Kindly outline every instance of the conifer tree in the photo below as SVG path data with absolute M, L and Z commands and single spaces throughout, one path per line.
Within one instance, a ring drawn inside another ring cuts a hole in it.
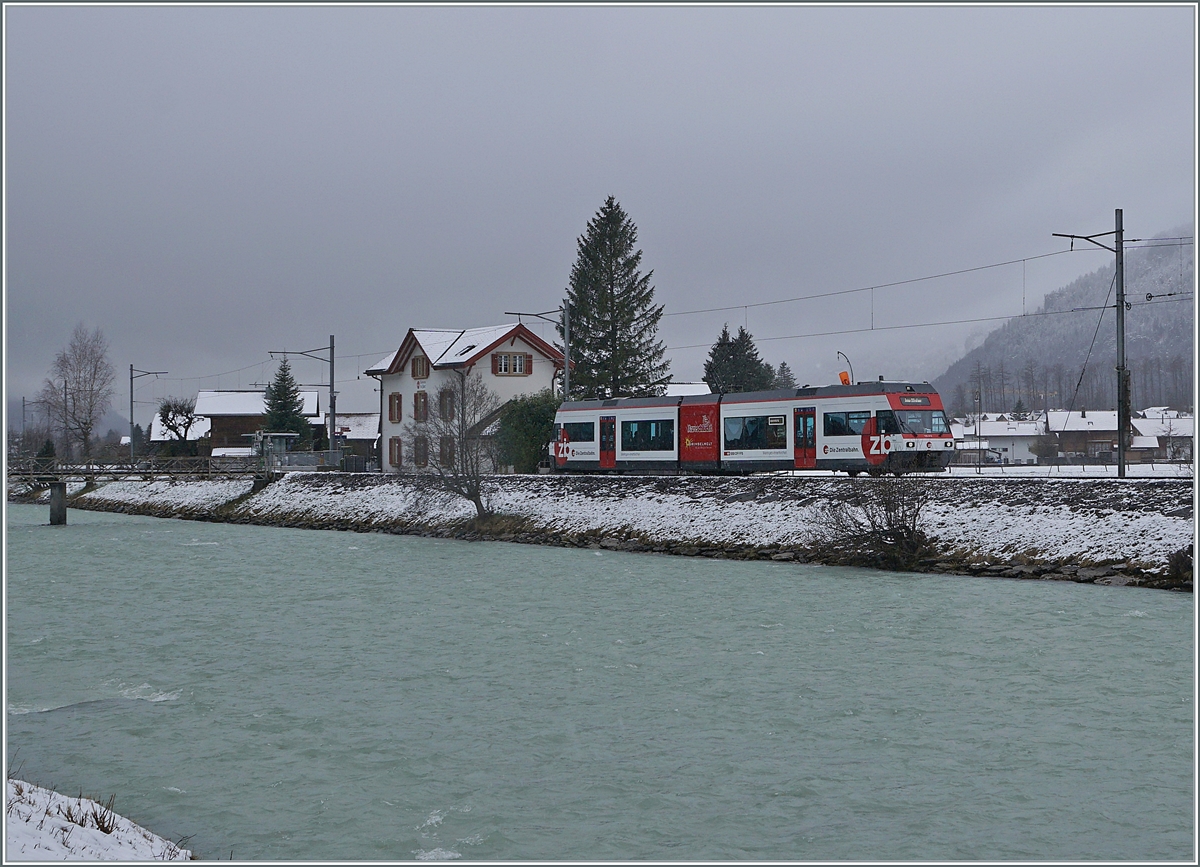
M 265 400 L 264 431 L 274 433 L 294 432 L 300 435 L 298 445 L 307 446 L 311 441 L 311 429 L 308 421 L 303 415 L 303 402 L 298 385 L 291 372 L 289 361 L 285 357 L 281 362 L 274 378 L 267 386 L 265 392 Z
M 782 361 L 775 373 L 774 381 L 772 387 L 777 389 L 796 388 L 797 384 L 794 375 L 786 361 Z
M 637 249 L 637 227 L 611 195 L 578 239 L 578 255 L 570 275 L 566 302 L 570 310 L 571 398 L 604 398 L 663 394 L 670 379 L 669 362 L 664 360 L 665 347 L 656 334 L 664 307 L 653 305 L 654 289 L 650 282 L 653 272 L 640 273 L 642 251 Z M 561 319 L 557 326 L 561 337 L 565 331 Z
M 734 393 L 771 389 L 776 375 L 770 365 L 762 360 L 749 332 L 743 327 L 739 327 L 736 337 L 731 337 L 726 323 L 716 343 L 711 347 L 709 357 L 705 364 L 704 380 L 711 390 L 718 393 Z

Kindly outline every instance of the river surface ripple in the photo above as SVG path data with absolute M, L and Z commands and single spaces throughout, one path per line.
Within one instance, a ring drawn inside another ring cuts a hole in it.
M 176 521 L 71 510 L 67 527 L 49 527 L 46 507 L 9 505 L 7 544 L 7 739 L 12 774 L 70 793 L 115 794 L 117 811 L 209 858 L 264 859 L 923 859 L 1192 859 L 1193 855 L 1193 596 L 1073 584 L 927 575 Z

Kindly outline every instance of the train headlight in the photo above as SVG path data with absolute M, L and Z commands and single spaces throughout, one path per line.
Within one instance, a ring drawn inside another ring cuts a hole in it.
M 915 448 L 916 444 L 912 441 L 907 441 L 906 444 L 906 448 Z

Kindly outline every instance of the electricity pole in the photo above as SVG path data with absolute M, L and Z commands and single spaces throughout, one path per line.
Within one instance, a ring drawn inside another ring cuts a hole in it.
M 134 462 L 135 458 L 135 435 L 134 412 L 134 380 L 143 376 L 152 375 L 156 376 L 166 374 L 166 371 L 145 371 L 135 370 L 134 365 L 130 363 L 130 454 L 131 466 Z
M 1126 454 L 1128 433 L 1131 423 L 1130 373 L 1126 365 L 1125 346 L 1125 313 L 1128 306 L 1125 300 L 1123 237 L 1123 209 L 1115 209 L 1115 231 L 1086 236 L 1052 233 L 1056 237 L 1064 237 L 1072 240 L 1072 250 L 1074 240 L 1084 240 L 1115 254 L 1116 318 L 1117 376 L 1118 478 L 1126 478 Z M 1114 246 L 1110 247 L 1094 239 L 1109 235 L 1114 235 Z
M 329 409 L 327 414 L 329 445 L 330 450 L 335 449 L 336 425 L 336 398 L 334 369 L 335 361 L 334 350 L 335 342 L 334 335 L 330 334 L 328 347 L 321 347 L 304 351 L 268 351 L 270 356 L 282 355 L 286 357 L 293 354 L 309 357 L 329 363 Z M 328 351 L 328 359 L 313 354 L 324 351 Z M 317 388 L 326 384 L 324 383 L 316 383 Z

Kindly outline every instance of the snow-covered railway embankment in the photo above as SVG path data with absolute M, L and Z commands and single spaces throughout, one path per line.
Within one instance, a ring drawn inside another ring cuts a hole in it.
M 829 504 L 844 494 L 851 480 L 839 477 L 628 477 L 498 476 L 490 504 L 499 517 L 484 526 L 473 525 L 474 507 L 464 500 L 429 494 L 408 477 L 329 473 L 294 473 L 252 494 L 250 481 L 116 482 L 73 494 L 71 507 L 192 519 L 306 528 L 413 534 L 743 559 L 836 563 L 841 559 L 822 534 Z M 921 558 L 918 570 L 1191 590 L 1192 480 L 1134 479 L 928 478 L 932 496 L 922 512 L 922 525 L 936 544 L 936 556 Z

